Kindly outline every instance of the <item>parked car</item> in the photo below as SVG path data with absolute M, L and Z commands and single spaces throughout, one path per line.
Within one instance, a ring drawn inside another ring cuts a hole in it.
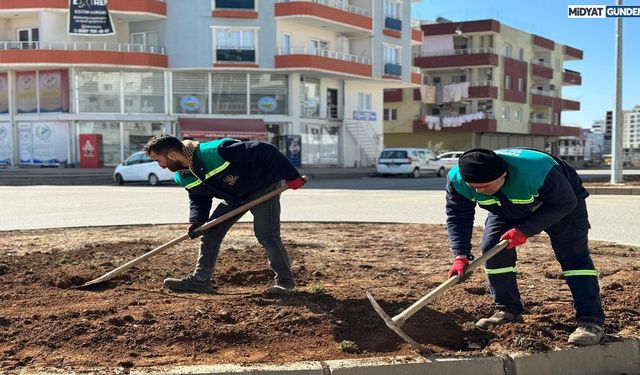
M 456 165 L 457 165 L 459 157 L 465 152 L 463 151 L 449 151 L 451 152 L 446 152 L 439 155 L 438 154 L 438 158 L 445 167 L 448 170 L 452 168 Z
M 434 152 L 426 148 L 385 148 L 381 153 L 377 162 L 377 172 L 383 176 L 392 175 L 406 175 L 410 177 L 417 178 L 424 173 L 431 173 L 441 177 L 445 175 L 446 169 L 437 158 Z
M 173 181 L 174 173 L 167 169 L 161 168 L 157 162 L 150 158 L 140 151 L 133 154 L 115 168 L 114 175 L 114 180 L 118 185 L 122 185 L 126 182 L 136 182 L 147 181 L 150 185 L 154 186 L 167 181 Z

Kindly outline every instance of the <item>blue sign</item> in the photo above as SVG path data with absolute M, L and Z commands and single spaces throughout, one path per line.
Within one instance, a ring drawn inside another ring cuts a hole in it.
M 69 23 L 68 33 L 74 35 L 90 35 L 94 36 L 105 35 L 113 35 L 115 32 L 108 9 L 108 0 L 69 0 L 69 15 L 68 19 Z
M 265 97 L 261 97 L 257 102 L 257 106 L 260 111 L 270 113 L 276 111 L 278 107 L 278 103 L 276 99 L 274 97 L 266 96 Z
M 301 135 L 287 135 L 287 145 L 286 156 L 296 168 L 301 166 Z
M 376 117 L 376 112 L 366 111 L 354 111 L 353 114 L 353 119 L 356 120 L 372 121 L 376 121 L 377 115 Z
M 199 97 L 191 95 L 192 96 L 186 96 L 181 98 L 179 103 L 182 110 L 186 112 L 196 112 L 200 110 L 202 103 L 201 99 Z

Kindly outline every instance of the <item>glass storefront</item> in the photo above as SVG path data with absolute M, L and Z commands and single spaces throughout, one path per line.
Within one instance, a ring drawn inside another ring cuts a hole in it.
M 172 99 L 173 105 L 172 109 L 173 113 L 184 114 L 205 114 L 209 113 L 208 104 L 209 100 L 208 95 L 209 74 L 196 72 L 174 72 L 172 76 Z
M 302 146 L 302 163 L 305 165 L 338 165 L 339 161 L 339 126 L 308 124 L 302 124 L 302 132 L 301 136 Z
M 146 143 L 152 136 L 164 133 L 170 133 L 170 124 L 166 124 L 161 122 L 123 122 L 123 137 L 121 140 L 120 122 L 96 121 L 83 121 L 79 123 L 79 134 L 98 134 L 102 135 L 102 161 L 105 166 L 114 166 L 133 153 L 141 150 Z
M 301 95 L 300 99 L 301 113 L 301 117 L 314 118 L 320 117 L 320 80 L 310 78 L 302 77 L 300 83 Z
M 121 84 L 120 76 L 120 72 L 82 71 L 77 71 L 79 112 L 84 113 L 122 113 L 120 96 L 121 92 L 120 88 Z

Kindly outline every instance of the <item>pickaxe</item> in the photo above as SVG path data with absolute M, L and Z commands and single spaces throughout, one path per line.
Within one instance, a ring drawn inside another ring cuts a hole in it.
M 404 332 L 401 328 L 404 322 L 430 302 L 434 300 L 462 279 L 456 275 L 451 277 L 446 281 L 437 287 L 396 316 L 392 317 L 386 314 L 382 308 L 377 302 L 369 291 L 366 292 L 367 297 L 375 310 L 385 322 L 388 327 L 419 351 L 423 351 L 423 347 Z M 465 271 L 465 276 L 470 273 L 506 247 L 509 241 L 502 240 L 495 246 L 474 261 L 469 264 Z
M 189 238 L 189 234 L 186 233 L 170 241 L 115 269 L 107 273 L 102 276 L 87 282 L 75 288 L 82 288 L 107 281 L 128 270 L 146 259 L 163 251 Z M 258 205 L 276 196 L 290 188 L 286 184 L 266 194 L 227 213 L 203 225 L 195 230 L 196 233 L 203 232 L 220 223 L 245 212 L 253 207 Z M 301 177 L 306 181 L 306 176 Z

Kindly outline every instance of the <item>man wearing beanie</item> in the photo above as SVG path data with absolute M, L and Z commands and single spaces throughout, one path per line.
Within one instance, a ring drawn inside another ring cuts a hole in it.
M 482 329 L 489 329 L 497 325 L 513 322 L 522 322 L 523 307 L 516 281 L 516 247 L 525 243 L 527 238 L 544 231 L 549 235 L 554 252 L 561 266 L 566 281 L 572 293 L 576 312 L 577 327 L 567 340 L 574 345 L 595 345 L 604 337 L 604 315 L 601 304 L 597 274 L 589 253 L 587 236 L 589 225 L 585 201 L 588 194 L 575 170 L 565 162 L 541 151 L 515 148 L 493 151 L 485 149 L 473 149 L 466 152 L 460 157 L 458 164 L 449 171 L 446 189 L 447 230 L 454 259 L 448 276 L 458 274 L 461 278 L 471 258 L 471 240 L 476 203 L 489 212 L 485 225 L 481 248 L 483 253 L 490 249 L 503 239 L 509 240 L 508 247 L 487 261 L 485 268 L 496 311 L 491 317 L 480 319 L 475 325 Z

